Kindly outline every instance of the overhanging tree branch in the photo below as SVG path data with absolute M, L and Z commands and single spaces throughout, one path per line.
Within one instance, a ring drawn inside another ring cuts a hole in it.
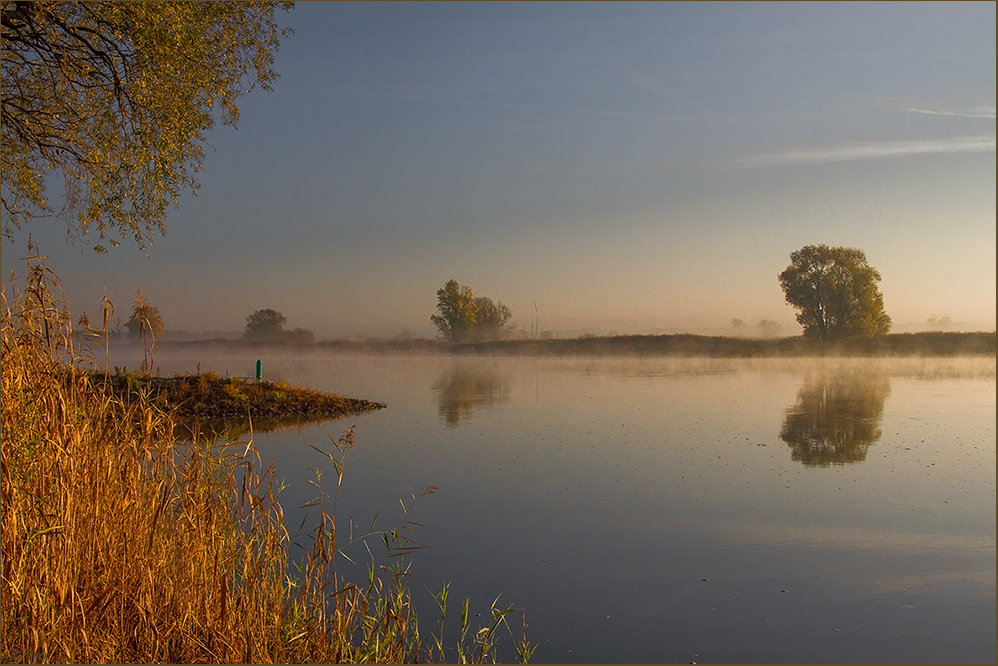
M 275 11 L 291 9 L 292 3 L 258 2 L 4 2 L 0 8 L 2 84 L 0 123 L 2 127 L 2 231 L 8 237 L 30 219 L 55 212 L 46 196 L 47 174 L 60 171 L 65 185 L 62 208 L 56 213 L 66 220 L 70 234 L 98 233 L 97 251 L 118 243 L 115 237 L 132 236 L 141 247 L 152 241 L 155 232 L 162 232 L 168 204 L 176 205 L 183 191 L 197 191 L 206 132 L 214 126 L 217 114 L 224 124 L 234 125 L 238 118 L 237 98 L 257 85 L 267 90 L 277 76 L 272 67 L 280 38 L 289 32 L 276 26 Z

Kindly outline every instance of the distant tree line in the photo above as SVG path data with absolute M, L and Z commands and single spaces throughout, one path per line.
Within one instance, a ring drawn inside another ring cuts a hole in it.
M 854 337 L 869 338 L 889 333 L 892 323 L 884 308 L 883 296 L 878 286 L 882 276 L 868 263 L 864 251 L 855 248 L 833 247 L 822 244 L 806 246 L 790 254 L 791 263 L 778 277 L 787 303 L 797 309 L 796 319 L 802 327 L 805 338 L 831 341 Z M 472 288 L 451 278 L 437 293 L 437 313 L 429 317 L 445 340 L 453 344 L 498 340 L 510 336 L 512 313 L 508 307 L 487 297 L 476 297 Z M 757 325 L 758 336 L 765 338 L 779 337 L 782 331 L 779 322 L 764 318 Z M 745 322 L 736 318 L 731 321 L 732 328 L 739 332 L 745 328 Z
M 246 326 L 243 338 L 248 340 L 259 341 L 285 341 L 300 344 L 309 344 L 315 342 L 315 334 L 311 331 L 300 327 L 289 331 L 284 329 L 287 319 L 282 313 L 269 308 L 255 311 L 246 318 Z
M 892 323 L 884 308 L 883 297 L 878 286 L 881 276 L 868 262 L 863 251 L 853 248 L 808 245 L 790 254 L 791 263 L 778 277 L 786 302 L 798 310 L 796 317 L 803 329 L 804 337 L 830 341 L 853 337 L 867 338 L 889 333 Z M 429 317 L 445 340 L 452 344 L 495 341 L 511 337 L 514 328 L 510 307 L 485 296 L 476 296 L 472 288 L 451 278 L 437 293 L 437 313 Z M 284 329 L 287 319 L 282 313 L 270 308 L 255 311 L 247 317 L 243 339 L 257 341 L 284 341 L 301 344 L 314 343 L 315 334 L 304 328 Z M 155 342 L 156 336 L 164 331 L 165 324 L 158 310 L 138 291 L 125 328 L 131 338 Z M 778 337 L 782 330 L 777 321 L 764 319 L 757 324 L 758 335 L 765 338 Z M 932 317 L 928 322 L 942 328 L 951 325 L 949 317 Z M 747 328 L 743 320 L 735 318 L 730 324 L 737 333 Z
M 457 344 L 500 340 L 507 336 L 513 327 L 511 310 L 501 302 L 495 301 L 488 297 L 475 295 L 471 287 L 460 284 L 452 278 L 437 293 L 437 313 L 430 317 L 431 322 L 437 327 L 444 339 L 453 344 Z
M 777 321 L 770 319 L 761 319 L 756 326 L 758 337 L 767 338 L 773 338 L 780 337 L 782 331 L 782 327 Z M 731 320 L 731 328 L 739 335 L 744 335 L 748 328 L 744 321 L 738 317 Z
M 246 318 L 246 325 L 243 338 L 247 340 L 260 341 L 283 341 L 299 344 L 310 344 L 316 340 L 313 332 L 304 328 L 285 330 L 284 326 L 287 322 L 287 317 L 274 309 L 262 309 L 254 312 Z M 131 338 L 154 343 L 156 338 L 165 330 L 165 323 L 157 307 L 150 304 L 141 291 L 137 291 L 135 300 L 130 311 L 130 315 L 122 332 L 119 319 L 118 330 L 113 334 L 119 336 L 125 333 Z

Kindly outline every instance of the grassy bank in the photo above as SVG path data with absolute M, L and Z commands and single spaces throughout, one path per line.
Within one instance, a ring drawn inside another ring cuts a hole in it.
M 223 377 L 211 372 L 180 375 L 168 378 L 158 377 L 144 377 L 140 374 L 127 372 L 106 373 L 96 372 L 89 375 L 93 385 L 122 401 L 129 402 L 140 397 L 188 421 L 237 423 L 250 420 L 260 428 L 329 420 L 352 414 L 385 408 L 384 404 L 365 400 L 329 394 L 304 387 L 292 386 L 284 382 L 250 381 L 234 377 Z
M 443 658 L 444 644 L 421 636 L 408 588 L 409 567 L 398 555 L 411 551 L 407 522 L 373 536 L 385 546 L 370 562 L 369 578 L 358 585 L 344 580 L 336 572 L 335 488 L 320 494 L 314 507 L 319 515 L 299 567 L 289 569 L 290 539 L 284 525 L 277 473 L 240 446 L 223 446 L 212 440 L 177 438 L 178 414 L 157 402 L 155 392 L 138 390 L 124 400 L 108 375 L 84 370 L 66 308 L 50 294 L 53 277 L 37 262 L 30 265 L 26 291 L 2 308 L 2 421 L 0 427 L 0 553 L 3 557 L 0 607 L 0 659 L 6 662 L 126 663 L 133 662 L 399 663 Z M 463 654 L 474 659 L 490 660 L 510 609 L 494 609 L 483 632 L 471 633 Z M 339 488 L 345 452 L 354 444 L 349 430 L 328 452 Z M 532 648 L 524 640 L 517 648 L 526 657 Z M 208 381 L 214 391 L 231 385 Z
M 190 351 L 291 350 L 301 353 L 314 350 L 355 353 L 427 353 L 493 355 L 554 356 L 616 355 L 621 356 L 678 356 L 725 358 L 906 356 L 944 357 L 949 356 L 994 356 L 998 348 L 996 332 L 930 332 L 891 334 L 865 339 L 856 338 L 831 342 L 795 337 L 769 339 L 698 335 L 692 334 L 592 336 L 538 340 L 510 340 L 454 345 L 438 340 L 423 339 L 410 341 L 373 340 L 364 342 L 328 341 L 309 344 L 267 343 L 239 340 L 172 341 L 161 343 L 162 348 Z
M 955 333 L 941 332 L 924 332 L 908 334 L 893 334 L 863 339 L 857 338 L 828 342 L 800 337 L 766 339 L 692 335 L 643 335 L 540 340 L 515 340 L 461 345 L 451 348 L 454 353 L 498 355 L 553 355 L 683 356 L 721 358 L 816 357 L 913 356 L 995 356 L 998 338 L 994 332 Z

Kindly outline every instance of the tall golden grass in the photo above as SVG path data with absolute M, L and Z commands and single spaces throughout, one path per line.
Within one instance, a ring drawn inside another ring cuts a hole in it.
M 86 358 L 75 348 L 71 317 L 57 293 L 58 281 L 37 255 L 28 262 L 25 290 L 2 300 L 2 384 L 0 540 L 2 567 L 0 658 L 5 662 L 218 662 L 377 662 L 401 663 L 443 658 L 443 645 L 422 642 L 408 589 L 409 565 L 388 555 L 405 541 L 397 529 L 381 533 L 387 556 L 371 565 L 369 579 L 360 586 L 341 581 L 335 571 L 336 537 L 334 516 L 318 501 L 320 517 L 306 556 L 292 577 L 288 565 L 289 538 L 278 499 L 279 481 L 272 467 L 265 468 L 242 447 L 221 446 L 201 436 L 187 442 L 174 434 L 175 418 L 139 395 L 125 401 L 93 383 L 99 375 L 86 372 Z M 484 659 L 495 658 L 493 628 L 473 648 L 458 653 Z M 340 453 L 353 443 L 350 431 L 336 443 Z M 527 657 L 531 648 L 524 640 L 517 651 Z M 342 479 L 342 457 L 331 456 Z M 504 622 L 506 611 L 494 609 L 493 617 Z

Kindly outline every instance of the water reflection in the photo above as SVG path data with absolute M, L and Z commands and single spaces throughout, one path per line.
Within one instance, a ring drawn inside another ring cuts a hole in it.
M 803 386 L 799 389 L 796 404 L 787 410 L 780 436 L 792 449 L 792 459 L 805 465 L 825 467 L 860 462 L 866 459 L 868 447 L 880 439 L 885 400 L 891 391 L 890 379 L 886 374 L 870 372 L 839 372 L 807 377 Z
M 249 419 L 199 419 L 189 418 L 180 420 L 175 426 L 175 433 L 182 439 L 189 441 L 200 439 L 225 442 L 234 442 L 254 435 L 295 428 L 301 431 L 310 426 L 342 419 L 350 415 L 337 416 L 339 417 L 299 418 L 278 418 L 274 417 Z
M 447 425 L 456 425 L 462 420 L 470 419 L 476 408 L 504 403 L 510 399 L 510 384 L 496 371 L 487 367 L 460 365 L 446 371 L 432 387 L 438 391 L 439 415 L 446 419 Z

